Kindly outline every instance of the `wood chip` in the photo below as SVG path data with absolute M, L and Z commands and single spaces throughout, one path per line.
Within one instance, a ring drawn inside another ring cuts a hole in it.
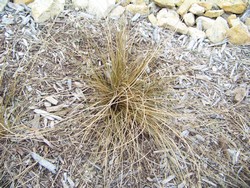
M 177 186 L 177 188 L 184 188 L 186 184 L 186 182 L 184 180 L 182 183 Z
M 203 142 L 205 141 L 205 138 L 202 136 L 198 134 L 194 136 L 200 141 Z
M 182 137 L 187 137 L 189 135 L 189 131 L 188 130 L 184 130 L 180 135 Z
M 171 181 L 172 180 L 177 176 L 174 175 L 170 175 L 168 178 L 164 179 L 161 183 L 164 185 Z
M 204 80 L 206 81 L 210 81 L 213 79 L 211 77 L 204 75 L 196 74 L 196 79 Z
M 72 81 L 73 80 L 69 79 L 68 78 L 67 83 L 69 90 L 73 89 L 72 88 Z
M 48 102 L 44 102 L 44 106 L 46 107 L 50 107 L 51 105 L 52 104 Z
M 56 105 L 58 104 L 58 102 L 54 97 L 50 96 L 46 97 L 45 99 L 51 103 L 51 104 Z
M 60 117 L 52 114 L 46 111 L 39 109 L 35 109 L 34 112 L 41 115 L 42 116 L 47 118 L 48 119 L 53 121 L 54 120 L 62 120 L 64 119 Z
M 79 88 L 84 87 L 84 84 L 80 82 L 74 82 L 73 84 L 77 87 Z
M 63 104 L 55 106 L 50 106 L 46 107 L 46 110 L 49 112 L 56 112 L 61 110 L 66 106 Z
M 39 128 L 40 126 L 40 114 L 36 114 L 35 113 L 34 118 L 35 119 L 31 120 L 31 124 L 33 128 Z
M 191 69 L 196 70 L 203 70 L 208 67 L 206 66 L 208 65 L 194 65 L 196 66 L 192 66 Z
M 240 151 L 239 150 L 237 151 L 233 149 L 227 149 L 228 152 L 232 159 L 232 162 L 234 165 L 238 163 L 239 158 L 240 154 Z
M 70 177 L 67 177 L 68 182 L 71 188 L 75 187 L 75 183 L 73 181 Z
M 51 172 L 55 174 L 56 172 L 56 166 L 48 161 L 44 159 L 44 158 L 37 154 L 33 152 L 31 154 L 32 158 L 42 166 L 49 170 Z

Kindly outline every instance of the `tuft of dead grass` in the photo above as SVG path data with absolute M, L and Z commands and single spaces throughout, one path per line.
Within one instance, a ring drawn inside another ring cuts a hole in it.
M 114 38 L 110 32 L 107 37 L 107 46 L 102 49 L 98 48 L 94 41 L 89 40 L 89 46 L 95 46 L 95 55 L 89 55 L 92 62 L 89 75 L 85 81 L 90 91 L 87 96 L 89 116 L 82 114 L 83 118 L 77 117 L 78 125 L 82 127 L 82 131 L 76 133 L 77 137 L 82 137 L 82 143 L 89 145 L 91 149 L 85 152 L 90 153 L 90 158 L 100 165 L 103 170 L 105 185 L 110 186 L 114 183 L 118 183 L 122 186 L 125 178 L 136 181 L 139 186 L 145 171 L 150 171 L 150 155 L 155 151 L 164 152 L 169 160 L 167 169 L 170 174 L 180 174 L 175 180 L 184 181 L 185 170 L 181 170 L 180 158 L 184 159 L 188 155 L 194 157 L 191 149 L 188 143 L 180 137 L 179 127 L 169 124 L 170 120 L 179 116 L 172 109 L 174 102 L 168 98 L 169 89 L 168 84 L 172 80 L 166 77 L 160 78 L 155 70 L 147 71 L 158 57 L 159 49 L 146 51 L 142 54 L 133 54 L 133 36 L 132 38 L 123 26 L 121 30 L 116 32 Z M 186 149 L 186 153 L 180 150 L 176 142 L 178 139 Z M 194 159 L 190 163 L 197 163 Z M 123 178 L 114 178 L 118 175 Z M 83 124 L 81 119 L 85 119 Z M 199 169 L 195 167 L 198 173 Z

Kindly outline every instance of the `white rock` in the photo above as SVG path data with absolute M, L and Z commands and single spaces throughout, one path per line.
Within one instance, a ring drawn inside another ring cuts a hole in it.
M 32 15 L 36 22 L 43 22 L 51 18 L 52 17 L 56 16 L 62 12 L 64 8 L 65 2 L 65 0 L 36 0 L 32 3 L 31 3 L 28 5 L 31 9 Z
M 62 12 L 64 10 L 65 0 L 54 0 L 50 10 L 51 17 L 56 16 Z
M 50 14 L 48 13 L 51 6 L 52 6 L 53 0 L 35 0 L 34 2 L 28 5 L 31 9 L 32 11 L 32 15 L 36 22 L 42 22 L 48 20 L 50 18 Z
M 115 0 L 90 0 L 88 4 L 87 12 L 94 15 L 98 18 L 102 18 L 107 16 L 107 15 L 111 9 L 115 4 Z
M 189 27 L 188 32 L 188 33 L 193 39 L 197 40 L 202 38 L 202 39 L 206 38 L 206 36 L 205 32 L 198 29 L 197 28 Z
M 10 1 L 13 2 L 16 4 L 26 4 L 26 5 L 34 1 L 35 0 L 16 0 L 12 1 L 14 0 Z
M 204 16 L 212 18 L 216 18 L 222 15 L 224 12 L 223 10 L 209 10 L 205 12 Z
M 184 2 L 182 3 L 177 11 L 179 15 L 180 14 L 182 16 L 186 13 L 187 13 L 192 4 L 196 3 L 198 1 L 196 0 L 184 0 Z
M 187 34 L 188 32 L 188 28 L 185 24 L 180 21 L 182 20 L 178 20 L 173 18 L 163 18 L 159 20 L 157 20 L 158 27 L 159 26 L 160 26 L 174 31 L 182 34 Z
M 248 28 L 248 29 L 250 33 L 250 18 L 246 18 L 245 23 L 245 24 Z
M 210 2 L 206 1 L 205 2 L 201 1 L 202 2 L 197 2 L 197 4 L 205 8 L 206 12 L 208 10 L 211 10 L 213 6 L 214 2 Z
M 72 0 L 73 5 L 75 8 L 84 9 L 88 7 L 89 0 Z
M 250 43 L 250 31 L 249 33 L 248 28 L 244 23 L 240 22 L 237 24 L 236 22 L 227 32 L 227 36 L 229 40 L 232 44 L 241 45 L 249 45 Z
M 183 15 L 183 19 L 186 25 L 189 26 L 193 26 L 195 23 L 195 17 L 192 13 L 188 13 Z
M 143 4 L 145 3 L 144 0 L 129 0 L 131 4 L 132 3 L 132 4 L 136 4 L 139 5 L 139 4 Z M 126 1 L 126 0 L 125 0 Z M 127 1 L 128 1 L 128 0 Z
M 201 16 L 196 19 L 196 23 L 201 22 L 202 23 L 202 27 L 205 31 L 206 30 L 212 27 L 215 22 L 215 20 L 213 19 L 202 16 Z
M 175 0 L 153 0 L 153 2 L 157 5 L 161 7 L 167 7 L 171 8 L 175 7 L 175 5 L 177 1 Z
M 121 17 L 120 16 L 124 13 L 125 9 L 124 7 L 119 5 L 120 6 L 118 6 L 114 9 L 112 11 L 109 16 L 109 17 L 113 19 L 117 19 Z
M 157 19 L 167 18 L 171 18 L 178 19 L 179 21 L 179 16 L 177 12 L 173 10 L 164 8 L 160 10 L 157 15 Z
M 120 5 L 124 7 L 131 3 L 131 0 L 116 0 L 116 3 L 120 3 Z
M 219 7 L 221 8 L 226 12 L 232 12 L 230 13 L 240 14 L 244 13 L 244 12 L 247 8 L 247 3 L 243 1 L 246 1 L 244 0 L 235 0 L 233 1 L 223 1 L 217 5 L 221 6 Z
M 190 12 L 196 15 L 203 15 L 205 11 L 205 8 L 201 6 L 196 3 L 195 3 L 193 4 L 192 4 L 189 10 L 189 12 Z
M 230 14 L 232 15 L 228 16 L 227 21 L 229 25 L 230 28 L 231 26 L 232 28 L 233 24 L 237 18 L 236 14 Z M 239 19 L 239 18 L 238 17 L 238 19 Z
M 4 8 L 8 2 L 8 0 L 0 0 L 0 12 L 3 11 Z
M 218 17 L 215 21 L 211 28 L 207 29 L 206 34 L 209 40 L 214 43 L 218 43 L 223 41 L 226 37 L 226 34 L 229 28 L 227 22 L 224 18 L 220 17 Z
M 239 18 L 234 19 L 230 20 L 230 24 L 228 20 L 228 22 L 230 27 L 233 27 L 239 24 L 241 24 L 241 22 Z
M 156 26 L 157 24 L 157 18 L 153 15 L 155 14 L 150 14 L 148 17 L 149 20 L 153 26 Z
M 126 6 L 126 11 L 127 11 L 135 15 L 136 14 L 138 13 L 142 15 L 146 15 L 149 14 L 149 5 L 148 7 L 145 3 L 143 4 L 138 4 L 140 5 L 134 4 L 130 4 Z
M 157 24 L 158 26 L 166 28 L 177 32 L 183 34 L 187 34 L 188 32 L 188 28 L 184 23 L 183 24 L 179 18 L 179 16 L 176 11 L 172 10 L 165 9 L 161 9 L 157 15 Z

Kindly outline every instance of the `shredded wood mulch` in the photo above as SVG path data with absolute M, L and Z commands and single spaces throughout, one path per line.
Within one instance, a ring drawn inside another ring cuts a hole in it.
M 86 106 L 88 102 L 86 96 L 90 96 L 91 92 L 84 79 L 89 76 L 91 61 L 88 54 L 93 52 L 94 62 L 100 63 L 95 55 L 95 46 L 90 46 L 87 40 L 91 38 L 100 49 L 105 50 L 107 31 L 116 31 L 119 27 L 118 21 L 97 21 L 90 18 L 85 14 L 68 10 L 54 20 L 39 26 L 40 32 L 36 40 L 19 32 L 17 27 L 12 38 L 6 38 L 3 32 L 0 33 L 0 57 L 1 79 L 0 98 L 1 106 L 0 121 L 4 134 L 0 141 L 0 187 L 150 187 L 248 187 L 250 183 L 250 138 L 249 134 L 250 110 L 249 84 L 250 72 L 250 46 L 234 46 L 226 43 L 221 45 L 211 45 L 205 41 L 201 50 L 187 50 L 185 38 L 169 31 L 152 27 L 145 19 L 141 18 L 128 24 L 129 37 L 134 37 L 135 53 L 140 54 L 153 47 L 159 47 L 161 52 L 156 64 L 150 65 L 149 71 L 156 72 L 162 77 L 169 78 L 169 96 L 174 102 L 171 107 L 180 115 L 170 119 L 168 123 L 175 127 L 180 137 L 188 143 L 190 148 L 186 148 L 179 138 L 173 138 L 180 151 L 188 150 L 185 158 L 181 157 L 176 161 L 182 170 L 174 174 L 169 171 L 168 151 L 160 149 L 153 151 L 150 147 L 152 140 L 144 143 L 147 156 L 143 157 L 140 166 L 147 165 L 145 169 L 136 168 L 137 163 L 133 167 L 124 159 L 124 169 L 116 169 L 116 157 L 108 161 L 109 169 L 102 169 L 102 158 L 90 158 L 91 143 L 83 142 L 80 134 L 77 138 L 74 134 L 81 131 L 79 116 L 90 115 Z

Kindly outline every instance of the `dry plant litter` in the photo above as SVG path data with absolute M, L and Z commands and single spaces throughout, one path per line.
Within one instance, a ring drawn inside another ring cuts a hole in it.
M 19 41 L 3 39 L 1 32 L 1 53 L 5 53 L 9 63 L 4 71 L 9 84 L 4 84 L 4 90 L 12 92 L 7 108 L 12 126 L 9 132 L 2 137 L 0 144 L 0 184 L 4 187 L 63 187 L 222 187 L 248 187 L 250 183 L 249 125 L 249 48 L 229 46 L 213 47 L 205 46 L 203 52 L 195 53 L 182 47 L 182 38 L 168 31 L 156 30 L 142 20 L 127 26 L 128 32 L 123 31 L 116 22 L 107 24 L 86 18 L 73 12 L 69 12 L 42 26 L 38 42 L 16 33 L 16 38 L 24 38 L 30 44 L 29 48 L 23 48 Z M 12 51 L 13 47 L 24 50 L 25 56 L 18 59 L 5 52 Z M 154 40 L 156 32 L 160 40 Z M 117 37 L 112 33 L 118 30 Z M 152 50 L 152 46 L 158 48 Z

